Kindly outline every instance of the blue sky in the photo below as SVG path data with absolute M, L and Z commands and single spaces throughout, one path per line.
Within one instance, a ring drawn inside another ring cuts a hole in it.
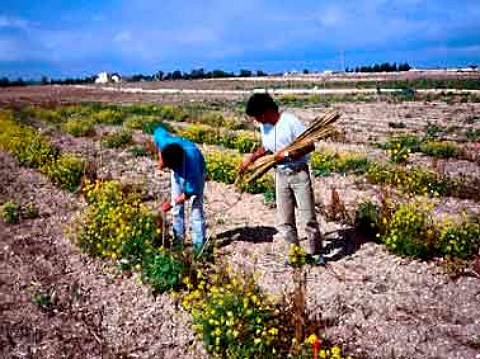
M 341 1 L 299 0 L 295 1 L 269 0 L 196 0 L 126 0 L 122 1 L 66 0 L 3 1 L 0 11 L 0 76 L 38 78 L 42 75 L 58 78 L 90 75 L 103 71 L 117 71 L 124 74 L 142 73 L 151 74 L 159 70 L 170 71 L 177 69 L 184 71 L 202 67 L 208 70 L 218 68 L 234 72 L 244 68 L 271 72 L 308 69 L 313 70 L 339 70 L 346 67 L 383 62 L 407 62 L 416 67 L 441 67 L 480 64 L 480 0 L 423 1 L 419 0 L 373 0 Z

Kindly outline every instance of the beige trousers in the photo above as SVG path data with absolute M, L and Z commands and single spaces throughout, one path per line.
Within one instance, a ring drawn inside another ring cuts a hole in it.
M 314 197 L 308 165 L 303 164 L 292 170 L 276 168 L 276 188 L 277 220 L 278 230 L 281 236 L 289 243 L 299 244 L 296 220 L 296 211 L 300 220 L 305 227 L 308 242 L 307 253 L 312 254 L 318 254 L 321 249 L 321 235 L 316 217 Z

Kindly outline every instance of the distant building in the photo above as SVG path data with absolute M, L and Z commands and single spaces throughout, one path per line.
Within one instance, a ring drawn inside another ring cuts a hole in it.
M 100 72 L 95 80 L 95 83 L 100 84 L 113 83 L 117 83 L 122 81 L 121 76 L 117 73 L 112 73 L 112 74 L 105 72 Z

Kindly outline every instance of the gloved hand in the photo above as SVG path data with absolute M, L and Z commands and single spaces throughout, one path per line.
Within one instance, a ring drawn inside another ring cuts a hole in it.
M 169 201 L 165 201 L 161 204 L 160 209 L 161 211 L 165 213 L 169 211 L 173 208 L 172 203 Z

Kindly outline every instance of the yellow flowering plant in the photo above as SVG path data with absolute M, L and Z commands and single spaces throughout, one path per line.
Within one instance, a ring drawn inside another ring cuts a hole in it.
M 386 246 L 394 252 L 402 255 L 423 258 L 428 258 L 434 254 L 435 245 L 434 241 L 435 237 L 435 223 L 432 216 L 433 204 L 423 201 L 413 200 L 399 205 L 388 223 L 385 223 L 385 232 L 381 237 Z
M 61 126 L 62 130 L 70 134 L 75 137 L 84 137 L 91 136 L 95 135 L 95 121 L 89 118 L 83 118 L 79 119 L 77 118 L 71 118 L 65 123 Z
M 218 152 L 208 152 L 205 157 L 207 166 L 207 177 L 208 179 L 224 183 L 231 184 L 236 183 L 238 188 L 248 193 L 264 193 L 270 191 L 274 188 L 272 176 L 266 175 L 248 184 L 238 179 L 237 171 L 242 160 L 241 156 L 235 154 Z
M 151 254 L 159 244 L 161 231 L 156 227 L 156 215 L 150 213 L 140 201 L 138 194 L 134 193 L 124 193 L 119 183 L 115 181 L 98 181 L 92 183 L 87 180 L 83 192 L 89 205 L 83 212 L 76 222 L 75 240 L 79 247 L 94 257 L 105 257 L 113 259 L 121 259 L 130 266 L 140 264 L 145 255 Z
M 20 165 L 36 169 L 47 176 L 52 182 L 67 190 L 72 191 L 76 190 L 80 184 L 83 172 L 85 162 L 82 158 L 69 154 L 62 154 L 55 148 L 37 131 L 31 127 L 20 123 L 16 121 L 12 112 L 2 110 L 0 113 L 0 126 L 3 130 L 0 134 L 0 148 L 9 152 L 18 159 Z
M 422 143 L 420 147 L 420 151 L 426 155 L 438 158 L 449 158 L 456 157 L 460 151 L 457 144 L 452 141 L 430 141 Z
M 377 237 L 384 242 L 387 248 L 400 255 L 421 258 L 430 258 L 434 256 L 440 256 L 453 259 L 468 259 L 477 254 L 480 248 L 480 218 L 463 218 L 460 222 L 447 218 L 441 220 L 437 219 L 434 213 L 435 207 L 434 203 L 425 199 L 421 200 L 413 198 L 392 208 L 382 209 L 376 212 L 378 216 L 376 228 L 378 229 Z
M 210 275 L 204 275 L 202 271 L 198 272 L 196 278 L 185 278 L 184 282 L 189 290 L 182 302 L 184 308 L 192 314 L 194 327 L 205 343 L 208 350 L 214 354 L 223 357 L 228 354 L 230 358 L 241 353 L 250 357 L 278 357 L 273 355 L 285 347 L 284 341 L 289 337 L 281 335 L 285 330 L 281 323 L 280 311 L 276 305 L 268 300 L 266 296 L 261 292 L 252 275 L 233 272 L 223 267 L 211 267 L 206 270 Z
M 453 222 L 448 222 L 441 228 L 437 244 L 439 253 L 444 256 L 452 258 L 468 259 L 480 252 L 480 219 L 478 218 L 465 219 L 461 224 L 456 224 Z
M 225 130 L 219 127 L 214 127 L 198 124 L 190 125 L 179 131 L 179 135 L 192 141 L 201 144 L 206 144 L 217 145 L 237 150 L 241 153 L 250 153 L 257 149 L 260 145 L 260 141 L 256 138 L 254 133 L 250 131 L 242 131 L 235 133 L 230 130 Z
M 104 136 L 101 141 L 102 147 L 107 148 L 119 148 L 127 146 L 131 144 L 132 144 L 133 140 L 132 134 L 130 131 L 126 130 L 122 130 L 117 132 Z
M 343 152 L 335 153 L 325 150 L 317 151 L 311 154 L 311 166 L 314 176 L 327 176 L 334 172 L 345 174 L 349 173 L 362 174 L 367 171 L 371 164 L 369 160 L 362 154 L 351 152 Z

